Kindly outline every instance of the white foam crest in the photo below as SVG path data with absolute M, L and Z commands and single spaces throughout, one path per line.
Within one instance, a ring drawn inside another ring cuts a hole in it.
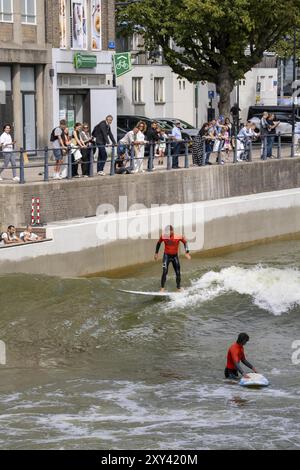
M 291 268 L 280 269 L 278 268 L 264 267 L 259 265 L 251 268 L 231 267 L 222 269 L 220 272 L 211 271 L 203 275 L 200 279 L 193 281 L 191 286 L 181 293 L 173 297 L 167 308 L 184 308 L 200 304 L 204 302 L 209 301 L 223 294 L 231 292 L 235 292 L 241 295 L 247 295 L 251 297 L 254 304 L 260 308 L 268 311 L 276 315 L 280 315 L 300 305 L 300 270 Z

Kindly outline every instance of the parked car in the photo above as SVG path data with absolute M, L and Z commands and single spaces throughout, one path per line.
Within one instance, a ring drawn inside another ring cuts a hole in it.
M 165 119 L 161 120 L 156 118 L 152 119 L 148 118 L 144 116 L 136 115 L 119 115 L 117 119 L 117 126 L 123 129 L 127 132 L 131 130 L 136 126 L 139 121 L 144 121 L 149 129 L 153 121 L 157 121 L 160 127 L 161 127 L 165 130 L 166 134 L 170 134 L 174 126 L 175 119 L 168 123 Z M 183 140 L 188 140 L 191 147 L 192 143 L 192 136 L 184 130 L 182 133 Z M 185 145 L 183 142 L 180 152 L 181 154 L 185 154 Z M 146 149 L 146 155 L 150 152 Z
M 275 116 L 275 120 L 280 121 L 279 125 L 276 129 L 276 133 L 281 134 L 286 138 L 290 138 L 292 134 L 293 110 L 292 106 L 250 106 L 248 113 L 248 120 L 256 124 L 257 129 L 260 130 L 260 124 L 263 113 L 266 112 L 273 113 Z M 295 110 L 295 119 L 296 131 L 299 129 L 300 132 L 300 107 L 296 105 Z
M 172 127 L 173 128 L 176 122 L 180 120 L 182 130 L 184 135 L 187 135 L 191 137 L 196 137 L 198 134 L 200 130 L 196 128 L 182 119 L 170 118 L 157 118 L 156 120 L 162 125 L 168 125 Z

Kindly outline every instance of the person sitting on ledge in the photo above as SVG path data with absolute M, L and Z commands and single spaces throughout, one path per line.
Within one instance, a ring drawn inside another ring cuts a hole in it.
M 2 244 L 7 245 L 11 245 L 22 244 L 23 242 L 16 234 L 16 229 L 14 226 L 10 225 L 7 230 L 7 232 L 2 234 L 1 238 L 2 242 Z
M 23 233 L 20 234 L 20 238 L 25 242 L 23 243 L 31 243 L 41 241 L 44 239 L 41 237 L 40 237 L 34 233 L 33 232 L 33 227 L 30 225 L 28 225 Z

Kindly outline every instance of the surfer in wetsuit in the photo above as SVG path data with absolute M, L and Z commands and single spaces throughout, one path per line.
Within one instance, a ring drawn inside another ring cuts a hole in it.
M 240 365 L 240 361 L 241 362 L 255 373 L 257 373 L 256 369 L 246 360 L 244 351 L 244 347 L 249 340 L 249 336 L 245 333 L 241 333 L 238 337 L 237 342 L 232 345 L 231 346 L 228 351 L 227 358 L 227 364 L 225 370 L 225 377 L 231 379 L 238 379 L 239 372 L 242 376 L 247 377 L 247 376 L 243 370 Z
M 165 250 L 163 260 L 163 273 L 161 283 L 161 292 L 164 292 L 168 274 L 169 268 L 170 263 L 172 263 L 176 276 L 177 288 L 179 292 L 181 289 L 181 272 L 179 258 L 178 254 L 179 248 L 179 244 L 183 242 L 185 249 L 185 255 L 188 260 L 191 260 L 191 256 L 189 252 L 187 241 L 183 236 L 179 236 L 174 233 L 174 228 L 170 226 L 166 228 L 166 233 L 162 235 L 156 246 L 155 261 L 159 260 L 158 259 L 158 254 L 162 243 L 166 244 L 165 245 Z

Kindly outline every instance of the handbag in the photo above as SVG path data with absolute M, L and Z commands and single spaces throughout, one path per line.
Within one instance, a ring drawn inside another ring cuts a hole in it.
M 76 162 L 82 159 L 82 155 L 79 149 L 74 146 L 72 146 L 72 150 L 71 152 L 74 158 L 74 159 Z

